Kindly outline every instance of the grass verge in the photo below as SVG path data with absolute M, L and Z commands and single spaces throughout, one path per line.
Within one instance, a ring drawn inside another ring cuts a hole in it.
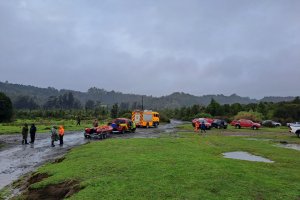
M 230 137 L 214 135 L 202 135 L 186 133 L 179 133 L 180 137 L 170 137 L 146 139 L 112 139 L 99 142 L 94 142 L 74 149 L 66 155 L 64 160 L 58 163 L 45 165 L 39 169 L 37 173 L 45 173 L 51 175 L 42 181 L 31 185 L 30 188 L 36 190 L 67 181 L 75 180 L 80 182 L 81 190 L 69 199 L 300 199 L 300 175 L 299 171 L 300 161 L 299 151 L 276 147 L 271 141 L 250 141 L 240 137 Z M 230 151 L 245 151 L 271 159 L 276 163 L 265 163 L 235 160 L 223 158 L 222 153 Z
M 63 125 L 65 129 L 65 131 L 75 131 L 84 130 L 84 128 L 88 127 L 92 127 L 92 120 L 81 120 L 81 125 L 76 126 L 76 121 L 74 120 L 67 120 L 47 119 L 27 120 L 21 120 L 19 119 L 15 121 L 10 123 L 1 123 L 0 126 L 0 135 L 3 134 L 10 134 L 21 133 L 22 128 L 24 124 L 25 123 L 29 124 L 29 128 L 30 128 L 30 124 L 34 123 L 36 125 L 38 134 L 39 133 L 44 133 L 49 132 L 52 126 L 55 125 Z M 102 122 L 102 124 L 107 124 L 107 122 Z

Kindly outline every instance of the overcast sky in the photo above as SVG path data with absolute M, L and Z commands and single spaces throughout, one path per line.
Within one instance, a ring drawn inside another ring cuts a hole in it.
M 264 96 L 296 96 L 300 94 L 300 0 L 209 0 L 205 1 L 195 0 L 100 0 L 0 0 L 0 81 L 45 87 L 51 86 L 60 89 L 69 89 L 85 91 L 91 87 L 96 87 L 123 92 L 158 96 L 167 95 L 173 92 L 184 92 L 199 96 L 206 94 L 220 94 L 229 95 L 235 93 L 239 95 L 260 98 Z

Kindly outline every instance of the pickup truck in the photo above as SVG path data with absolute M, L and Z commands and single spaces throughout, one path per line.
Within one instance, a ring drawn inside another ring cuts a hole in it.
M 296 134 L 299 139 L 300 137 L 300 125 L 293 125 L 295 126 L 290 126 L 290 128 L 289 132 Z

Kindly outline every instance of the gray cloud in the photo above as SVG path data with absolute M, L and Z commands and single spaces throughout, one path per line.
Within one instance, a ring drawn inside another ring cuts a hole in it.
M 219 0 L 207 1 L 190 0 L 186 1 L 143 1 L 135 0 L 125 1 L 115 0 L 111 1 L 79 0 L 72 1 L 34 0 L 13 0 L 0 2 L 0 80 L 44 87 L 50 86 L 84 91 L 93 86 L 118 91 L 158 96 L 177 91 L 182 91 L 197 95 L 222 93 L 228 95 L 234 93 L 251 97 L 299 95 L 298 85 L 300 73 L 300 24 L 300 1 L 294 0 L 283 1 L 279 0 L 253 1 L 235 0 L 223 1 Z

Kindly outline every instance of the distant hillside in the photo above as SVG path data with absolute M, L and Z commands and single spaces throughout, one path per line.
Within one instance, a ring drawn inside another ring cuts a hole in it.
M 126 94 L 119 92 L 112 91 L 108 91 L 94 87 L 85 92 L 76 91 L 63 89 L 64 90 L 58 90 L 54 88 L 50 87 L 46 88 L 41 88 L 33 86 L 29 86 L 5 82 L 0 82 L 0 91 L 6 94 L 14 101 L 18 96 L 22 95 L 26 95 L 34 98 L 37 103 L 41 105 L 45 103 L 50 96 L 56 96 L 61 95 L 67 92 L 72 92 L 75 98 L 79 99 L 83 106 L 87 100 L 99 101 L 103 104 L 110 106 L 115 103 L 120 103 L 126 104 L 130 107 L 134 105 L 134 107 L 141 104 L 143 99 L 144 108 L 151 109 L 174 108 L 178 108 L 184 106 L 190 106 L 195 104 L 208 105 L 212 98 L 221 104 L 225 104 L 242 103 L 240 104 L 256 103 L 260 101 L 276 102 L 283 101 L 289 101 L 295 98 L 293 97 L 265 97 L 261 100 L 251 99 L 248 97 L 241 97 L 235 94 L 229 96 L 219 95 L 210 95 L 196 96 L 188 94 L 181 92 L 176 92 L 167 96 L 157 97 L 133 94 Z

